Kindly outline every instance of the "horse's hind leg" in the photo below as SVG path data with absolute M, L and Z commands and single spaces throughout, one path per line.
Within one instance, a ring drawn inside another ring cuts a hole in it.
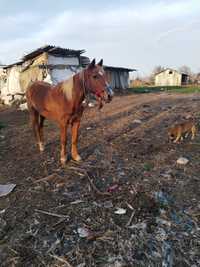
M 39 123 L 39 116 L 40 116 L 38 111 L 33 108 L 34 107 L 29 106 L 29 108 L 30 118 L 34 134 L 39 147 L 39 150 L 42 151 L 43 151 L 42 146 L 43 148 L 40 136 Z
M 43 128 L 45 117 L 44 117 L 41 115 L 39 115 L 39 147 L 40 151 L 44 151 L 44 141 Z

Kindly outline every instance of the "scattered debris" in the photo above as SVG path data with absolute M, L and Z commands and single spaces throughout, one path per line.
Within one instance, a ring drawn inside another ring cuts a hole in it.
M 181 157 L 177 160 L 177 164 L 184 165 L 185 165 L 190 161 L 188 159 L 184 157 Z
M 54 174 L 49 175 L 38 180 L 34 181 L 34 183 L 45 182 L 50 182 L 57 183 L 59 180 L 59 182 L 62 181 L 62 182 L 66 180 L 65 179 L 57 174 L 56 173 L 52 173 Z
M 119 208 L 113 213 L 120 215 L 126 214 L 126 209 L 120 208 Z
M 133 122 L 134 123 L 141 124 L 142 122 L 142 121 L 138 119 L 134 119 Z
M 93 102 L 89 102 L 88 105 L 90 107 L 95 107 L 95 104 Z
M 107 192 L 112 193 L 112 192 L 116 192 L 119 188 L 119 185 L 117 184 L 115 184 L 111 186 L 107 189 Z
M 39 266 L 86 267 L 97 266 L 101 267 L 154 266 L 170 267 L 175 266 L 200 266 L 199 252 L 200 228 L 199 221 L 200 217 L 199 192 L 199 140 L 197 135 L 197 145 L 192 142 L 183 142 L 181 146 L 175 146 L 165 140 L 166 129 L 164 125 L 171 125 L 190 108 L 195 109 L 194 115 L 199 113 L 199 104 L 190 101 L 191 96 L 171 97 L 162 95 L 160 99 L 156 99 L 156 95 L 149 95 L 148 101 L 136 95 L 114 100 L 112 106 L 106 106 L 101 112 L 101 118 L 96 117 L 96 109 L 86 109 L 87 114 L 83 120 L 79 145 L 84 161 L 78 164 L 69 161 L 64 169 L 59 167 L 59 146 L 57 146 L 59 131 L 55 129 L 53 124 L 47 124 L 46 152 L 40 155 L 33 141 L 29 142 L 31 133 L 27 126 L 27 113 L 6 110 L 1 113 L 1 121 L 10 125 L 1 131 L 5 138 L 6 142 L 0 140 L 0 148 L 3 160 L 0 164 L 2 181 L 9 181 L 20 185 L 9 197 L 1 198 L 0 205 L 0 266 Z M 186 168 L 181 168 L 176 162 L 180 155 L 186 156 L 190 161 Z M 143 124 L 133 124 L 134 118 L 141 118 Z M 174 106 L 176 111 L 169 109 L 169 105 Z M 150 105 L 141 109 L 146 102 Z M 86 128 L 91 126 L 92 130 Z
M 2 209 L 4 210 L 0 210 L 0 215 L 5 213 L 6 209 Z
M 19 110 L 23 111 L 28 109 L 27 104 L 28 103 L 24 103 L 19 105 Z
M 76 200 L 72 202 L 69 203 L 72 205 L 74 205 L 79 204 L 84 202 L 84 201 L 79 199 L 77 200 Z
M 65 218 L 68 219 L 69 217 L 69 216 L 58 214 L 45 211 L 37 209 L 34 210 L 37 212 L 42 213 L 47 215 L 61 218 Z
M 7 195 L 12 192 L 12 191 L 16 186 L 16 184 L 6 184 L 4 185 L 0 184 L 0 197 L 2 197 Z
M 148 225 L 144 222 L 136 224 L 134 224 L 128 227 L 131 229 L 140 229 L 145 230 L 147 226 Z
M 90 232 L 87 228 L 83 227 L 79 227 L 77 230 L 77 232 L 79 235 L 79 237 L 84 238 L 89 237 L 90 233 Z
M 63 263 L 68 267 L 72 267 L 72 266 L 66 259 L 66 258 L 65 256 L 63 260 L 63 257 L 59 257 L 53 254 L 54 255 L 50 254 L 50 256 L 62 263 Z

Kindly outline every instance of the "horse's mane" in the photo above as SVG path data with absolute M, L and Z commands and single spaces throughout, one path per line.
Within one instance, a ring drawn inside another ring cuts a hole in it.
M 64 81 L 60 83 L 60 87 L 62 91 L 68 100 L 71 100 L 73 95 L 74 80 L 73 77 L 75 76 L 71 76 L 71 77 Z

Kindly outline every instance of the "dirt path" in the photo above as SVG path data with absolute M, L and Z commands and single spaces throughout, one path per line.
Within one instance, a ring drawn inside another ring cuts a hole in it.
M 46 142 L 45 152 L 41 155 L 37 150 L 31 130 L 28 124 L 28 114 L 14 109 L 7 109 L 0 112 L 0 122 L 5 126 L 0 132 L 0 184 L 11 182 L 17 185 L 16 189 L 7 197 L 0 199 L 0 248 L 0 266 L 68 266 L 51 255 L 67 259 L 74 266 L 115 266 L 113 262 L 121 262 L 122 266 L 146 266 L 147 262 L 151 262 L 151 266 L 160 266 L 164 259 L 163 253 L 160 257 L 138 255 L 139 251 L 146 251 L 149 235 L 148 230 L 141 245 L 131 238 L 130 231 L 124 226 L 130 218 L 131 212 L 135 209 L 135 218 L 130 222 L 136 224 L 142 221 L 151 226 L 154 236 L 159 228 L 157 224 L 152 223 L 158 216 L 153 205 L 152 197 L 154 193 L 164 191 L 173 199 L 173 210 L 185 210 L 190 214 L 198 214 L 192 219 L 199 223 L 200 178 L 200 139 L 199 134 L 194 141 L 186 140 L 181 144 L 174 145 L 167 140 L 167 127 L 182 119 L 188 114 L 200 118 L 200 95 L 190 95 L 168 94 L 164 93 L 159 94 L 134 95 L 115 97 L 112 103 L 105 106 L 100 113 L 95 109 L 89 109 L 85 112 L 81 126 L 79 149 L 84 161 L 78 165 L 70 160 L 64 169 L 59 166 L 59 132 L 56 126 L 50 122 L 46 122 L 45 132 Z M 112 233 L 99 241 L 87 241 L 78 237 L 76 229 L 85 225 L 102 236 L 106 233 Z M 180 252 L 183 245 L 188 265 L 184 265 L 179 250 L 172 252 L 176 254 L 175 266 L 190 266 L 198 263 L 195 254 L 188 259 L 192 248 L 180 242 Z M 119 207 L 127 209 L 127 203 L 131 204 L 126 215 L 117 220 L 112 211 Z M 181 155 L 189 158 L 189 164 L 185 166 L 177 166 L 176 161 Z M 40 213 L 37 209 L 68 216 L 60 221 L 57 217 Z M 113 185 L 114 195 L 99 195 L 95 187 L 102 192 L 107 192 Z M 53 181 L 36 181 L 53 174 Z M 136 242 L 133 251 L 129 249 L 132 241 Z M 74 205 L 70 203 L 81 199 L 80 204 Z M 138 200 L 132 200 L 134 193 L 139 196 Z M 105 208 L 106 202 L 111 208 Z M 68 152 L 71 145 L 69 139 Z M 141 123 L 134 122 L 137 118 Z M 119 240 L 123 238 L 123 245 Z M 163 241 L 157 241 L 160 245 Z M 168 215 L 169 207 L 166 212 Z

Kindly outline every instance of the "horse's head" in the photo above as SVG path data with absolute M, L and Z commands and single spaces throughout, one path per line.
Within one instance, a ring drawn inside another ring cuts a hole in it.
M 105 73 L 103 67 L 103 60 L 99 60 L 101 61 L 97 64 L 95 63 L 95 59 L 93 59 L 93 60 L 84 71 L 85 87 L 86 85 L 87 90 L 93 94 L 95 96 L 99 103 L 99 105 L 100 109 L 103 105 L 103 101 L 107 103 L 111 101 L 113 96 L 113 92 L 111 87 L 108 82 L 107 82 Z

